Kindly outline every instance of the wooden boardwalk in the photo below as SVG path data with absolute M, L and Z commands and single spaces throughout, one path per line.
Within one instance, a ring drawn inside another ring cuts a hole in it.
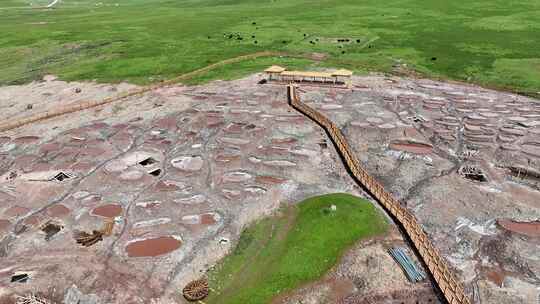
M 455 275 L 449 268 L 445 260 L 429 239 L 427 235 L 412 213 L 400 205 L 399 201 L 386 191 L 381 184 L 364 170 L 349 145 L 344 136 L 339 129 L 332 121 L 322 114 L 314 109 L 308 106 L 299 99 L 294 85 L 289 85 L 287 94 L 290 105 L 298 111 L 320 125 L 330 136 L 337 150 L 341 155 L 345 165 L 355 180 L 363 187 L 391 214 L 398 224 L 409 237 L 442 293 L 449 304 L 470 304 L 471 302 L 465 294 L 462 284 L 457 280 Z

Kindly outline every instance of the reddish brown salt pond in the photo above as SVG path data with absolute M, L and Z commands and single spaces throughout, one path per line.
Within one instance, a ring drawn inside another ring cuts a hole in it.
M 210 116 L 212 117 L 208 117 L 206 121 L 207 125 L 207 127 L 214 127 L 223 124 L 225 122 L 223 118 L 224 117 L 214 117 Z
M 92 214 L 100 216 L 109 218 L 113 218 L 120 215 L 122 212 L 122 208 L 120 205 L 114 204 L 107 204 L 109 205 L 104 205 L 97 207 L 92 210 Z
M 14 217 L 26 214 L 27 213 L 31 210 L 29 209 L 24 207 L 18 206 L 12 206 L 4 212 L 4 215 L 12 217 Z
M 69 214 L 71 210 L 65 206 L 61 204 L 60 204 L 50 207 L 47 211 L 47 213 L 52 217 L 61 217 Z
M 160 145 L 164 146 L 168 146 L 172 144 L 173 142 L 173 141 L 166 139 L 164 140 L 162 140 L 160 144 Z
M 6 231 L 7 229 L 11 224 L 11 222 L 7 220 L 1 219 L 0 220 L 0 232 Z
M 21 136 L 23 137 L 19 137 L 13 140 L 17 144 L 26 144 L 34 142 L 40 139 L 39 137 L 35 136 Z
M 81 149 L 74 147 L 63 147 L 58 154 L 58 156 L 67 157 L 74 157 L 80 153 L 81 151 L 82 153 Z
M 216 223 L 216 219 L 214 214 L 212 213 L 208 213 L 200 215 L 200 220 L 201 224 L 206 225 L 212 225 Z
M 122 131 L 113 136 L 110 140 L 117 141 L 131 141 L 132 137 L 129 133 Z
M 38 157 L 34 155 L 26 154 L 28 155 L 22 155 L 18 157 L 14 160 L 13 165 L 20 167 L 24 167 L 32 164 Z
M 505 229 L 516 233 L 525 235 L 533 237 L 540 237 L 540 221 L 530 222 L 517 222 L 512 220 L 506 219 L 501 219 L 497 220 L 498 225 L 499 225 Z
M 181 241 L 173 237 L 168 236 L 166 237 L 161 237 L 137 241 L 131 243 L 126 246 L 126 251 L 129 257 L 152 257 L 161 255 L 166 254 L 173 251 L 177 249 L 181 246 Z
M 272 147 L 262 147 L 258 148 L 258 154 L 264 156 L 271 156 L 278 155 L 282 156 L 291 154 L 290 153 L 290 150 L 287 148 L 275 146 L 270 146 Z
M 85 127 L 89 130 L 100 130 L 108 127 L 110 126 L 106 123 L 100 122 L 95 122 L 97 123 L 93 123 Z
M 32 168 L 32 171 L 47 171 L 52 169 L 53 167 L 53 165 L 49 163 L 43 162 L 39 162 L 34 164 L 33 164 L 31 168 Z
M 59 143 L 47 143 L 42 145 L 41 144 L 39 151 L 41 152 L 39 153 L 45 154 L 51 152 L 60 150 L 62 147 L 63 146 Z
M 286 137 L 288 138 L 273 138 L 271 141 L 272 144 L 293 144 L 297 142 L 297 139 L 290 137 Z
M 106 153 L 106 150 L 96 147 L 88 147 L 81 151 L 82 153 L 82 155 L 95 157 L 103 154 Z
M 403 151 L 416 154 L 428 154 L 432 152 L 433 148 L 431 145 L 427 144 L 404 140 L 395 140 L 397 141 L 392 141 L 389 145 L 390 148 L 394 150 Z
M 160 181 L 153 187 L 158 191 L 177 191 L 181 189 L 178 185 L 165 181 Z
M 209 98 L 208 96 L 197 95 L 193 95 L 192 97 L 191 95 L 191 99 L 198 100 L 205 100 Z
M 88 147 L 92 147 L 99 146 L 105 143 L 105 140 L 100 138 L 94 138 L 96 139 L 91 139 L 86 142 L 86 146 Z
M 500 287 L 502 287 L 505 278 L 505 274 L 501 271 L 491 270 L 486 273 L 486 277 L 495 284 Z
M 154 125 L 158 128 L 167 129 L 175 129 L 177 128 L 177 124 L 176 117 L 164 117 L 166 118 L 162 118 L 156 121 Z
M 286 182 L 286 179 L 270 176 L 257 176 L 255 180 L 256 180 L 256 182 L 267 184 L 281 184 Z
M 43 217 L 39 215 L 38 215 L 32 215 L 24 220 L 24 223 L 27 225 L 33 226 L 38 225 L 41 221 L 42 223 Z
M 120 124 L 113 125 L 112 127 L 116 130 L 121 130 L 126 128 L 130 125 L 124 123 L 120 123 Z

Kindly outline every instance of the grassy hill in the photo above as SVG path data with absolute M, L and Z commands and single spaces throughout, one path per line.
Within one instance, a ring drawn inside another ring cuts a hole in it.
M 505 1 L 499 0 L 455 1 L 425 0 L 213 0 L 65 0 L 53 10 L 29 9 L 48 2 L 44 0 L 3 0 L 0 6 L 0 84 L 23 83 L 40 77 L 46 73 L 55 73 L 68 80 L 93 79 L 104 82 L 126 80 L 139 83 L 147 83 L 169 78 L 228 58 L 265 50 L 285 51 L 292 54 L 325 53 L 329 56 L 323 61 L 289 58 L 260 58 L 247 63 L 232 65 L 197 81 L 235 77 L 258 70 L 272 62 L 301 68 L 333 66 L 347 67 L 358 72 L 373 71 L 391 72 L 396 63 L 407 64 L 407 69 L 429 76 L 471 81 L 492 86 L 504 87 L 525 92 L 538 92 L 540 85 L 540 41 L 537 37 L 540 30 L 540 2 L 527 0 Z
M 334 265 L 345 250 L 360 239 L 380 235 L 386 231 L 387 223 L 379 211 L 370 203 L 360 198 L 347 194 L 338 193 L 319 196 L 307 199 L 295 206 L 283 208 L 279 214 L 262 220 L 247 228 L 242 234 L 238 244 L 232 254 L 226 257 L 210 275 L 211 287 L 215 290 L 205 302 L 224 304 L 258 304 L 267 303 L 278 294 L 289 291 L 302 284 L 319 278 Z M 335 211 L 331 211 L 332 204 L 337 207 Z

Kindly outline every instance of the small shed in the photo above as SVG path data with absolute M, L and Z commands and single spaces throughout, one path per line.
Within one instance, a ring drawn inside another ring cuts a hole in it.
M 353 72 L 348 70 L 342 69 L 337 70 L 333 72 L 305 71 L 288 71 L 284 68 L 280 66 L 274 65 L 263 71 L 268 75 L 268 81 L 298 82 L 306 82 L 326 84 L 345 84 L 349 86 Z
M 274 65 L 273 65 L 270 67 L 263 71 L 268 75 L 268 79 L 271 80 L 279 80 L 280 78 L 280 74 L 286 70 L 286 69 L 280 66 Z
M 340 69 L 333 72 L 332 75 L 336 80 L 336 82 L 343 83 L 349 83 L 353 72 L 345 69 Z
M 307 82 L 334 82 L 330 73 L 319 72 L 303 71 L 285 71 L 280 74 L 283 81 Z

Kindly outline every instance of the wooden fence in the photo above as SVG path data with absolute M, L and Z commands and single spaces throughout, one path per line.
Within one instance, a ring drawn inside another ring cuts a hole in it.
M 4 132 L 10 130 L 29 124 L 56 117 L 63 115 L 80 111 L 100 106 L 134 96 L 143 94 L 156 89 L 174 84 L 204 73 L 216 68 L 219 67 L 240 62 L 245 60 L 249 60 L 263 57 L 286 56 L 295 57 L 283 52 L 262 51 L 260 52 L 240 56 L 228 59 L 206 66 L 202 68 L 156 84 L 140 88 L 111 97 L 108 97 L 102 100 L 92 101 L 84 101 L 76 104 L 55 108 L 50 110 L 0 124 L 0 132 Z
M 291 106 L 317 123 L 328 132 L 338 151 L 342 156 L 345 164 L 355 179 L 366 189 L 371 193 L 374 197 L 394 218 L 410 238 L 413 244 L 417 250 L 435 281 L 449 304 L 470 304 L 471 302 L 465 294 L 463 287 L 450 270 L 445 260 L 439 252 L 433 245 L 425 232 L 416 220 L 415 216 L 400 204 L 391 194 L 384 190 L 383 186 L 363 169 L 344 136 L 336 125 L 324 115 L 300 101 L 296 93 L 296 87 L 293 85 L 288 85 L 288 99 Z

